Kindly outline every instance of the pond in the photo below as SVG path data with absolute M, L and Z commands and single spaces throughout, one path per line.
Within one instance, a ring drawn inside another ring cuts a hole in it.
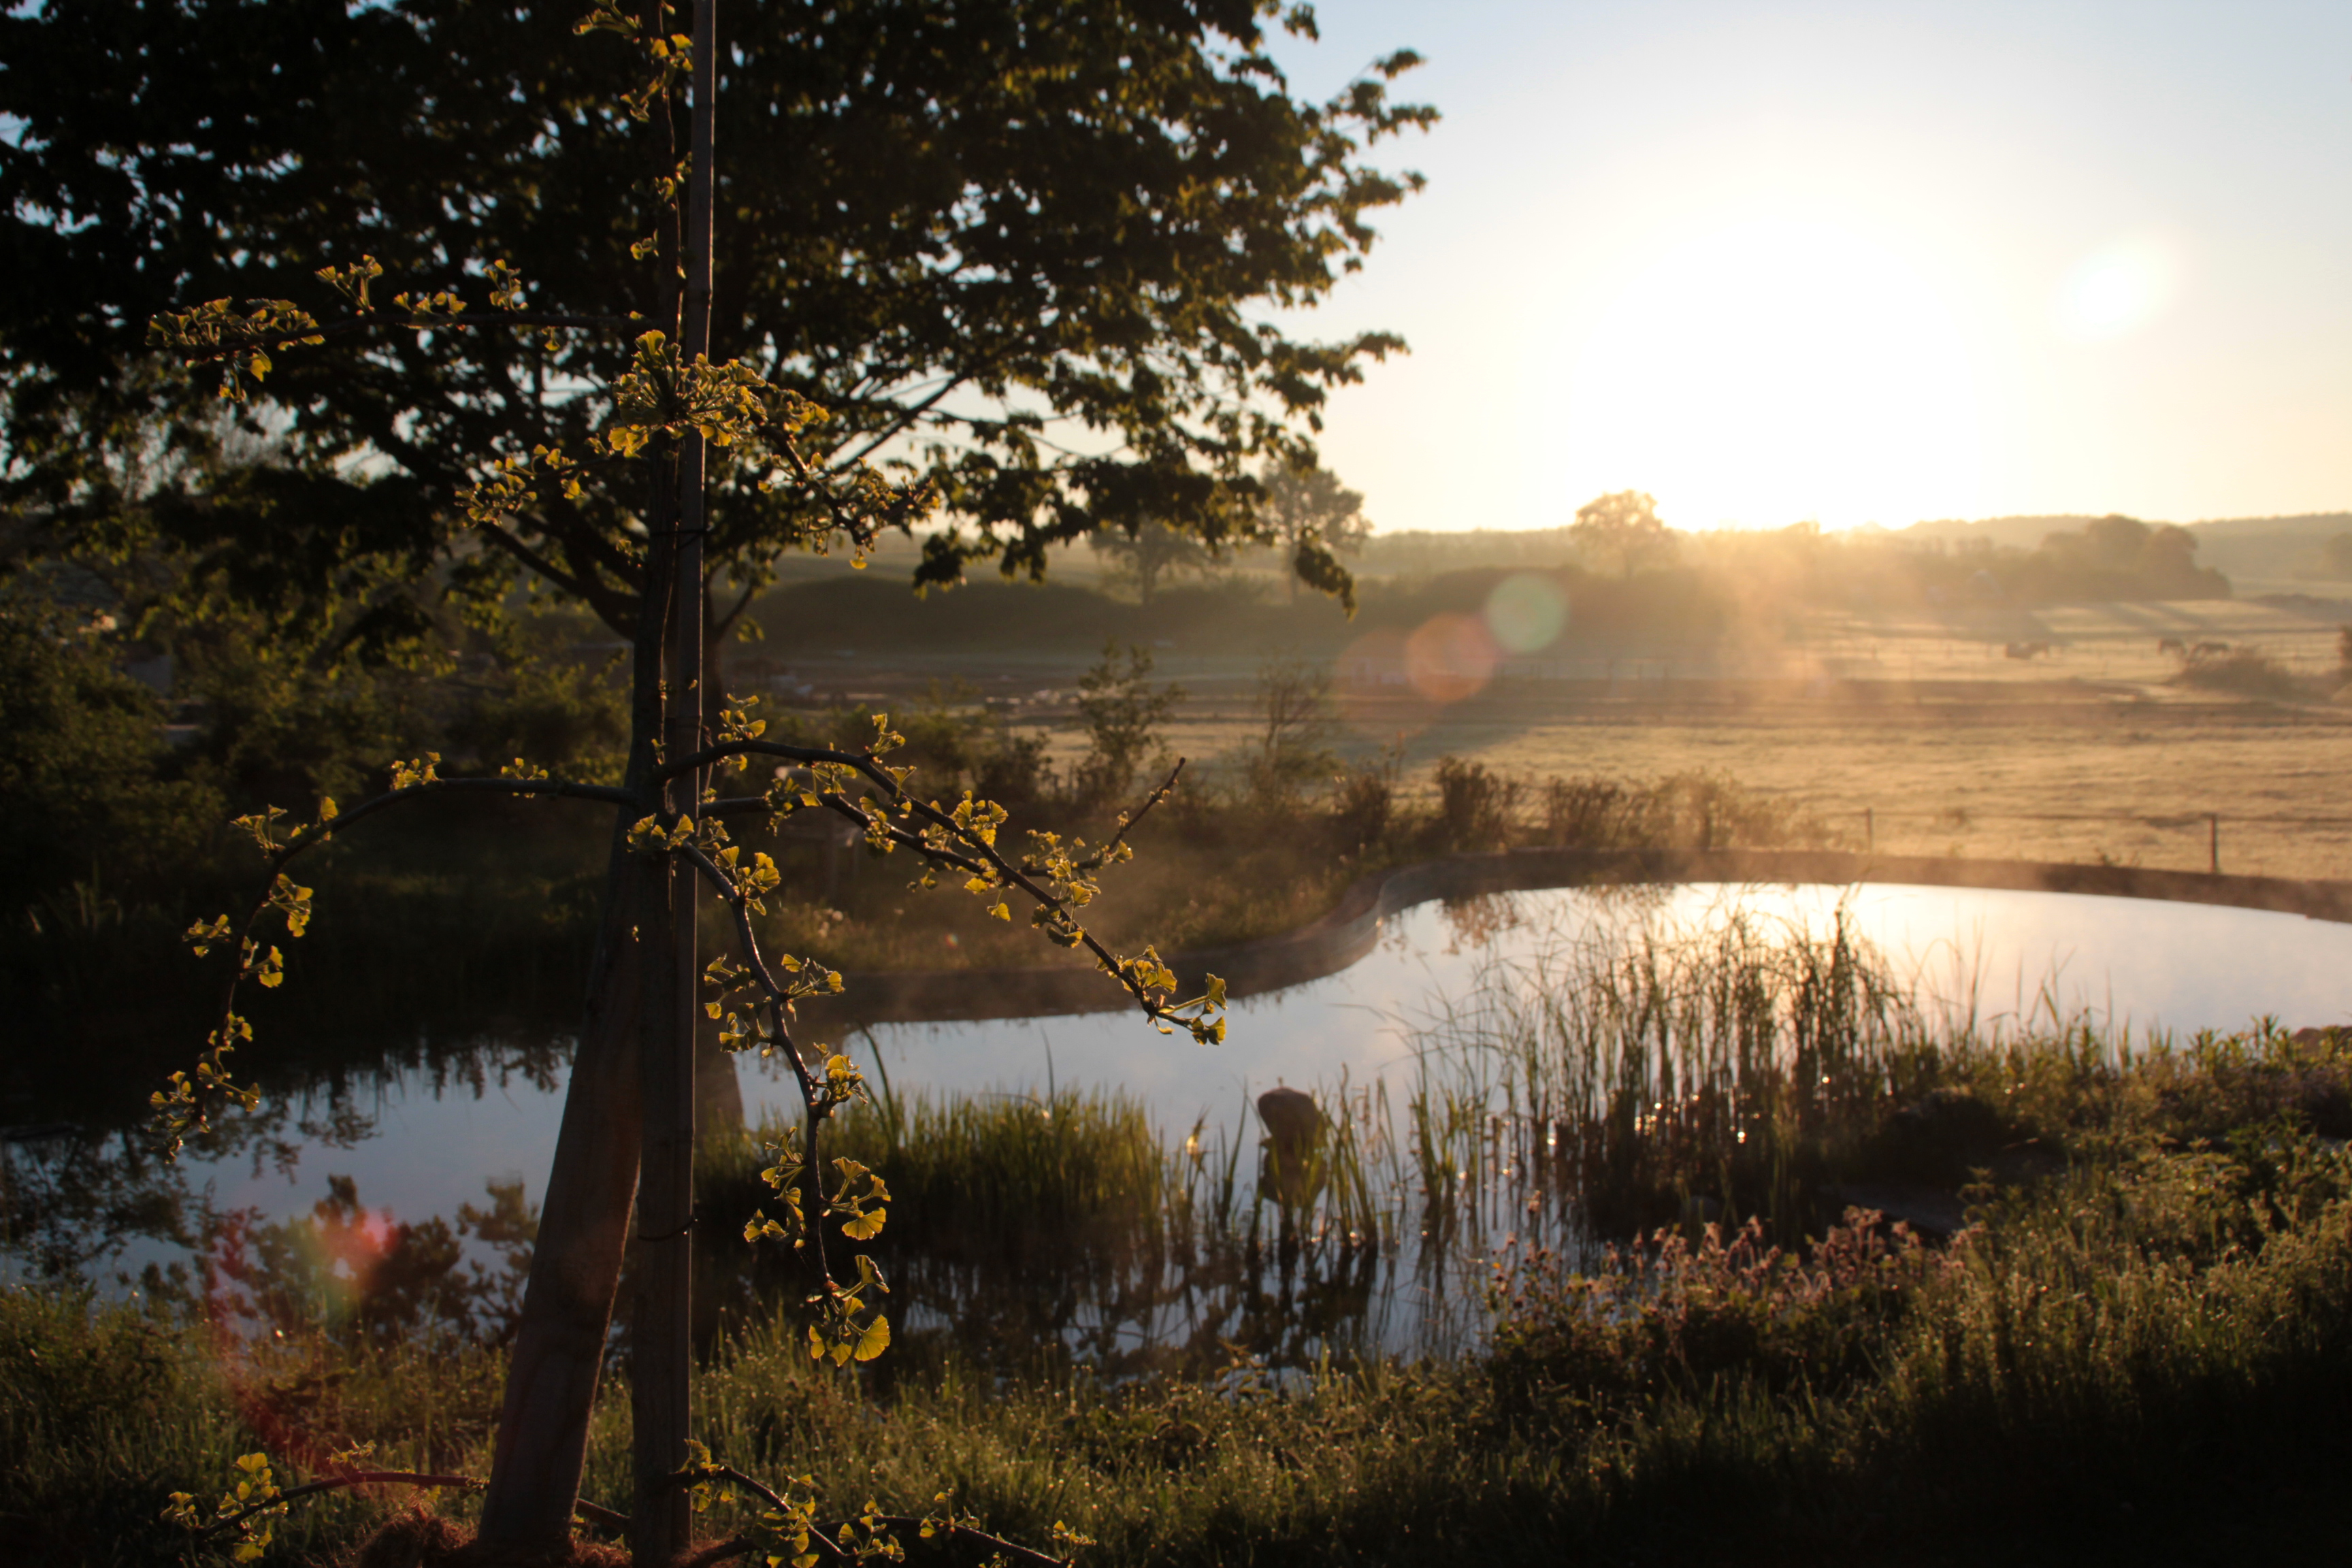
M 2288 1028 L 2352 1022 L 2352 926 L 2273 912 L 2084 895 L 1908 886 L 1699 885 L 1514 892 L 1418 905 L 1385 921 L 1372 952 L 1339 973 L 1235 1002 L 1227 1043 L 1214 1048 L 1157 1034 L 1129 1012 L 880 1025 L 856 1030 L 845 1046 L 898 1096 L 972 1097 L 1042 1104 L 1055 1092 L 1102 1086 L 1139 1100 L 1168 1146 L 1192 1132 L 1228 1152 L 1255 1148 L 1255 1097 L 1281 1083 L 1309 1089 L 1329 1107 L 1342 1091 L 1379 1091 L 1391 1114 L 1468 998 L 1528 988 L 1571 954 L 1587 968 L 1631 964 L 1643 953 L 1713 939 L 1736 925 L 1767 942 L 1844 936 L 1876 952 L 1930 1030 L 1988 1037 L 2076 1022 L 2129 1039 L 2242 1029 L 2266 1016 Z M 344 1100 L 298 1104 L 273 1139 L 182 1166 L 190 1192 L 261 1220 L 305 1214 L 344 1177 L 368 1209 L 391 1217 L 446 1216 L 483 1201 L 488 1182 L 517 1183 L 535 1204 L 552 1153 L 561 1110 L 562 1064 L 491 1047 L 470 1079 L 413 1069 L 387 1074 Z M 783 1109 L 789 1097 L 779 1064 L 747 1058 L 735 1064 L 747 1121 Z M 107 1265 L 133 1270 L 173 1249 L 134 1237 Z M 10 1157 L 26 1168 L 39 1148 L 20 1143 Z M 1391 1171 L 1410 1173 L 1410 1155 L 1391 1147 Z

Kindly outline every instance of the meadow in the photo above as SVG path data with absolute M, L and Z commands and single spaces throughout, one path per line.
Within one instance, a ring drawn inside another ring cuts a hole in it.
M 1369 765 L 1393 757 L 1407 793 L 1427 802 L 1440 759 L 1459 756 L 1525 781 L 1597 775 L 1638 782 L 1693 772 L 1718 773 L 1860 848 L 2205 869 L 2217 814 L 2221 869 L 2245 874 L 2352 878 L 2352 816 L 2334 786 L 2352 762 L 2352 708 L 2331 700 L 2344 683 L 2339 631 L 2352 605 L 2299 592 L 2253 598 L 2043 605 L 1991 616 L 1812 604 L 1777 595 L 1701 623 L 1570 631 L 1540 654 L 1502 660 L 1486 684 L 1448 701 L 1429 700 L 1394 679 L 1349 679 L 1351 651 L 1394 638 L 1435 616 L 1475 615 L 1507 568 L 1368 584 L 1363 613 L 1351 624 L 1328 604 L 1289 603 L 1246 574 L 1164 594 L 1150 606 L 1125 605 L 1080 570 L 1047 590 L 982 582 L 946 598 L 919 658 L 891 660 L 865 648 L 824 647 L 839 574 L 812 577 L 761 604 L 772 625 L 810 628 L 805 651 L 773 649 L 740 667 L 747 689 L 768 682 L 772 703 L 865 704 L 903 712 L 948 689 L 1045 739 L 1047 758 L 1066 769 L 1085 752 L 1073 689 L 1112 630 L 1150 648 L 1158 679 L 1184 689 L 1163 739 L 1200 773 L 1231 779 L 1263 728 L 1259 678 L 1268 664 L 1297 659 L 1332 672 L 1330 747 L 1340 762 Z M 2168 644 L 2239 649 L 2279 684 L 2200 683 Z M 858 584 L 854 615 L 874 621 L 883 584 Z M 1015 647 L 991 634 L 1009 623 L 1024 628 Z

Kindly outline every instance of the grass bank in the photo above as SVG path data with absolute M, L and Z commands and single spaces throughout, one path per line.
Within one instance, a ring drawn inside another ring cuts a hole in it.
M 1614 1250 L 1505 1248 L 1490 1278 L 1493 1338 L 1475 1352 L 1433 1361 L 1370 1356 L 1283 1369 L 1237 1345 L 1183 1373 L 1104 1377 L 1080 1356 L 1008 1375 L 943 1339 L 887 1376 L 814 1371 L 792 1321 L 744 1300 L 698 1373 L 702 1432 L 719 1458 L 758 1475 L 811 1474 L 829 1508 L 923 1512 L 940 1489 L 1014 1538 L 1043 1542 L 1057 1519 L 1097 1539 L 1083 1559 L 1098 1564 L 1523 1561 L 1939 1563 L 2247 1560 L 2336 1545 L 2352 1384 L 2352 1164 L 2334 1132 L 2352 1075 L 2346 1041 L 2264 1032 L 2128 1058 L 2078 1032 L 1916 1061 L 1905 1094 L 1879 1093 L 1827 1141 L 1831 1162 L 1925 1142 L 1923 1115 L 1992 1131 L 1994 1159 L 1959 1171 L 1970 1223 L 1937 1244 L 1858 1215 L 1776 1246 L 1761 1209 L 1745 1225 L 1680 1225 L 1620 1237 Z M 363 1440 L 379 1466 L 481 1473 L 496 1394 L 496 1349 L 370 1318 L 226 1340 L 194 1329 L 180 1307 L 19 1290 L 0 1293 L 0 1515 L 24 1561 L 169 1562 L 180 1542 L 155 1521 L 169 1491 L 216 1489 L 235 1455 L 265 1447 L 295 1478 Z M 984 1106 L 908 1102 L 851 1136 L 859 1152 L 896 1158 L 908 1238 L 953 1268 L 955 1248 L 1024 1245 L 991 1229 L 1034 1215 L 1022 1267 L 1034 1276 L 1143 1226 L 1172 1236 L 1168 1166 L 1114 1102 L 1070 1103 L 1026 1121 Z M 330 1562 L 399 1500 L 342 1498 L 299 1505 L 270 1560 Z M 593 1436 L 588 1496 L 625 1495 L 626 1402 L 608 1399 Z M 741 1519 L 724 1503 L 705 1522 L 721 1535 Z M 449 1492 L 436 1505 L 462 1522 L 467 1500 Z

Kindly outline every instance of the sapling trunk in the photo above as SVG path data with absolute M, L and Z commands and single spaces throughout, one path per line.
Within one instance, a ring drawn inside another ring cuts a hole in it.
M 637 1568 L 663 1568 L 688 1542 L 692 1515 L 688 1495 L 668 1479 L 687 1460 L 690 1436 L 692 1187 L 695 1109 L 694 1048 L 698 993 L 698 871 L 685 856 L 671 856 L 668 865 L 668 984 L 647 984 L 637 1269 L 640 1285 L 632 1343 L 635 1493 L 631 1548 Z M 704 745 L 706 441 L 691 429 L 678 442 L 671 593 L 671 683 L 666 708 L 666 756 L 688 758 Z M 679 349 L 687 365 L 709 355 L 716 83 L 715 0 L 694 0 L 691 141 L 688 210 L 682 247 L 684 293 Z M 702 774 L 689 772 L 671 781 L 667 805 L 688 817 L 698 810 Z
M 509 1366 L 479 1534 L 485 1545 L 533 1551 L 567 1541 L 623 1259 L 636 1182 L 641 1110 L 637 1081 L 646 945 L 636 939 L 653 912 L 647 893 L 658 888 L 659 867 L 630 853 L 616 833 L 612 872 L 584 1026 L 576 1051 Z

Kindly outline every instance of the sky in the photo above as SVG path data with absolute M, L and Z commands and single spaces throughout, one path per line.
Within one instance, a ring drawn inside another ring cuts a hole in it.
M 1362 272 L 1288 325 L 1325 338 L 1376 326 L 1402 332 L 1412 347 L 1332 400 L 1321 449 L 1381 530 L 1554 527 L 1600 493 L 1643 489 L 1676 528 L 1904 525 L 1925 519 L 2116 511 L 2168 521 L 2352 510 L 2352 4 L 2333 0 L 1796 4 L 1781 0 L 1455 0 L 1443 7 L 1386 0 L 1329 0 L 1318 7 L 1322 41 L 1275 47 L 1297 92 L 1319 98 L 1399 46 L 1427 58 L 1398 87 L 1444 115 L 1432 133 L 1385 144 L 1380 161 L 1427 175 L 1425 192 L 1374 217 L 1383 236 Z

